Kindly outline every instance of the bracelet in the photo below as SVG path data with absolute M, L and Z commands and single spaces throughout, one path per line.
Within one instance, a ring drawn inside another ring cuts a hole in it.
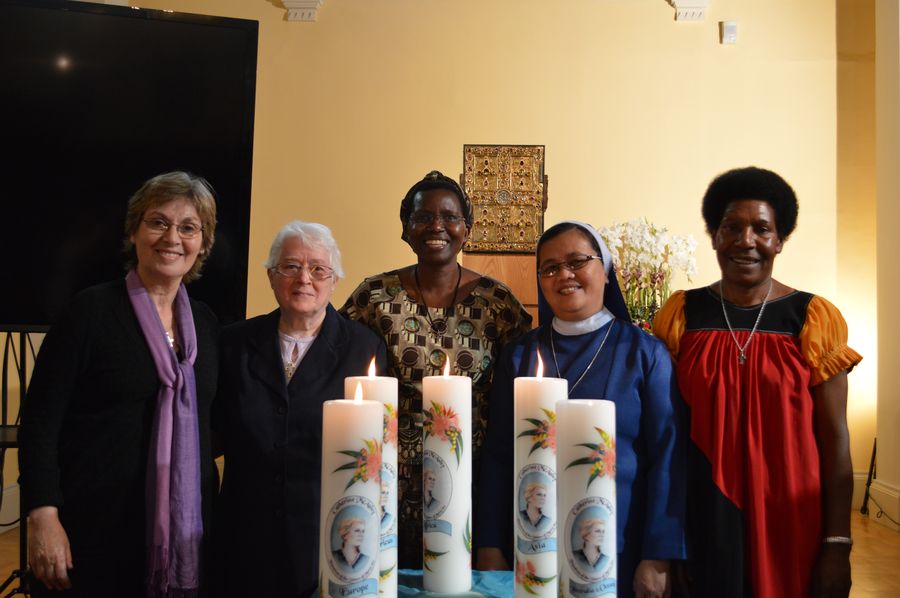
M 853 542 L 852 538 L 845 536 L 827 536 L 823 538 L 823 544 L 844 544 L 849 546 L 853 546 Z

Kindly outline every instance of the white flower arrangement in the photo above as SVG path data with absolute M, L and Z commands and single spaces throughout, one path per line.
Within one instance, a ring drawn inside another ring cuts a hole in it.
M 684 272 L 689 280 L 696 274 L 696 260 L 694 255 L 697 243 L 692 235 L 670 235 L 666 228 L 658 227 L 643 217 L 626 223 L 618 223 L 598 230 L 611 252 L 627 308 L 634 323 L 649 331 L 654 315 L 671 294 L 670 284 L 674 272 Z

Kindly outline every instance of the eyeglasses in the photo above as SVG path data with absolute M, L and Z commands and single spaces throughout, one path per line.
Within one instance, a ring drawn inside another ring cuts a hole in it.
M 304 270 L 308 271 L 310 278 L 317 280 L 325 280 L 331 278 L 334 273 L 333 269 L 324 265 L 314 264 L 306 266 L 301 264 L 289 263 L 280 264 L 270 269 L 274 272 L 286 278 L 296 279 L 299 278 Z
M 409 221 L 411 224 L 416 225 L 428 226 L 433 224 L 438 221 L 442 222 L 446 226 L 454 226 L 465 220 L 462 216 L 454 214 L 434 214 L 426 212 L 418 212 L 411 215 Z
M 582 255 L 563 262 L 548 264 L 538 269 L 539 276 L 543 278 L 551 278 L 555 276 L 564 268 L 570 271 L 575 271 L 583 268 L 593 260 L 599 260 L 603 263 L 602 257 L 595 255 L 590 256 Z
M 163 218 L 149 218 L 143 220 L 144 224 L 153 232 L 163 234 L 167 232 L 171 226 L 175 226 L 177 232 L 181 238 L 188 239 L 193 238 L 202 232 L 203 227 L 195 222 L 187 221 L 177 224 L 171 223 L 167 220 Z

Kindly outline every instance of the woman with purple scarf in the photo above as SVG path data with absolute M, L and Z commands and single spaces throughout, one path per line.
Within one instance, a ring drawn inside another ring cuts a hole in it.
M 24 507 L 28 515 L 28 561 L 33 574 L 32 595 L 96 596 L 198 596 L 212 501 L 217 486 L 210 440 L 210 409 L 217 385 L 217 322 L 209 308 L 188 298 L 184 284 L 196 278 L 215 241 L 216 209 L 212 191 L 203 179 L 184 172 L 172 172 L 149 179 L 129 200 L 125 224 L 127 277 L 87 289 L 78 294 L 47 335 L 37 359 L 22 416 L 19 457 Z

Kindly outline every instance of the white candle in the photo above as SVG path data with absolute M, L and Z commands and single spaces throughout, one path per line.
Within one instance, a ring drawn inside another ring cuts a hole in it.
M 444 376 L 424 377 L 423 382 L 423 407 L 425 415 L 423 469 L 423 549 L 424 588 L 431 592 L 452 593 L 468 592 L 471 588 L 471 560 L 472 538 L 471 502 L 472 460 L 471 456 L 472 420 L 471 379 L 465 376 L 449 376 L 449 361 Z
M 397 546 L 398 542 L 397 529 L 398 465 L 397 434 L 398 382 L 395 377 L 375 376 L 375 359 L 373 358 L 369 370 L 369 376 L 355 376 L 345 378 L 345 399 L 352 399 L 355 395 L 356 387 L 360 386 L 363 399 L 379 401 L 383 406 L 383 429 L 382 462 L 380 479 L 381 491 L 379 573 L 379 593 L 382 598 L 395 598 L 397 594 Z
M 615 460 L 615 403 L 604 400 L 570 400 L 557 402 L 558 441 L 557 446 L 559 478 L 558 489 L 558 515 L 560 526 L 558 555 L 560 570 L 560 595 L 575 598 L 597 598 L 603 596 L 616 596 L 617 562 Z
M 375 401 L 365 401 L 358 399 L 353 401 L 339 400 L 326 401 L 323 406 L 323 425 L 320 526 L 320 596 L 378 597 L 378 559 L 380 508 L 380 492 L 379 475 L 381 466 L 382 404 Z
M 515 597 L 520 598 L 531 596 L 556 598 L 558 593 L 556 490 L 557 481 L 556 452 L 556 401 L 567 399 L 567 380 L 559 378 L 543 378 L 543 363 L 538 352 L 537 377 L 517 377 L 514 381 L 514 491 L 515 585 Z

